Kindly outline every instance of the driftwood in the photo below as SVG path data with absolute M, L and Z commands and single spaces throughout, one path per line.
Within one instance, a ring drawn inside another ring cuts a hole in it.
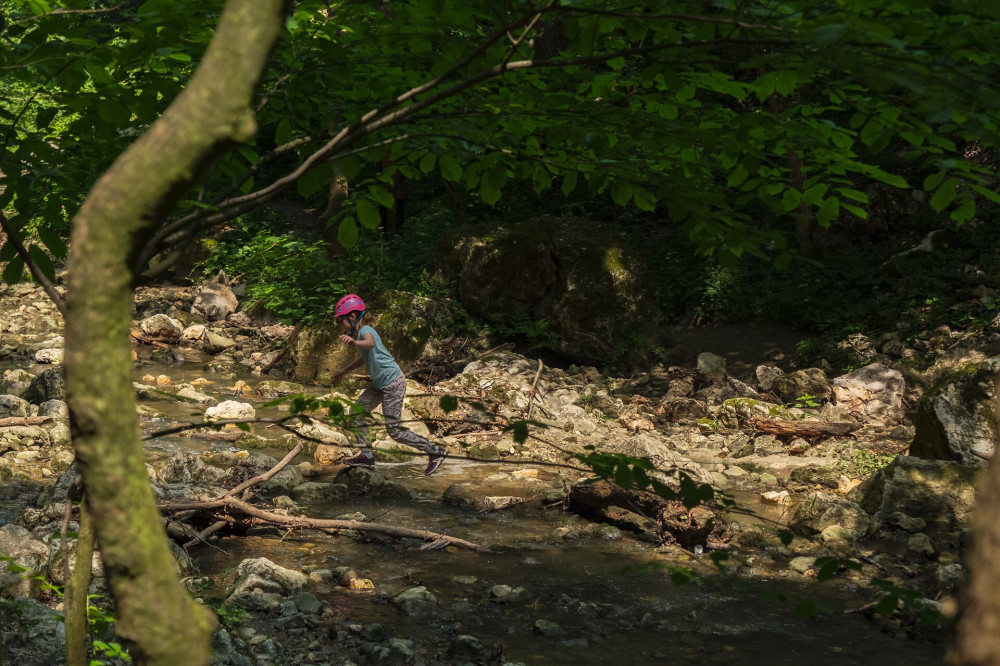
M 144 336 L 133 330 L 134 331 L 130 331 L 130 336 L 141 343 L 162 348 L 172 348 L 172 345 L 160 339 Z M 174 340 L 172 341 L 176 343 L 178 341 Z
M 599 481 L 595 483 L 574 484 L 569 493 L 570 506 L 575 510 L 587 513 L 612 507 L 618 507 L 648 519 L 654 523 L 660 540 L 665 545 L 677 544 L 685 548 L 703 545 L 713 549 L 726 549 L 728 540 L 732 537 L 732 530 L 720 512 L 707 506 L 700 505 L 690 509 L 677 500 L 668 500 L 648 491 L 627 490 L 609 481 Z
M 187 435 L 191 438 L 210 441 L 216 441 L 235 442 L 248 433 L 241 431 L 236 431 L 234 432 L 194 432 Z
M 789 436 L 807 439 L 844 436 L 859 428 L 860 424 L 848 422 L 827 422 L 808 419 L 800 420 L 757 419 L 753 422 L 756 428 L 766 433 L 778 436 Z
M 159 505 L 161 513 L 167 514 L 165 525 L 170 536 L 188 546 L 207 541 L 207 537 L 225 527 L 238 522 L 237 516 L 244 516 L 256 523 L 264 523 L 287 528 L 315 529 L 333 533 L 349 530 L 365 533 L 375 533 L 404 538 L 420 539 L 429 542 L 424 548 L 441 548 L 451 545 L 483 553 L 491 551 L 487 548 L 463 539 L 429 531 L 350 520 L 315 519 L 303 516 L 291 516 L 281 512 L 268 510 L 257 507 L 238 497 L 248 492 L 252 487 L 269 479 L 283 469 L 302 450 L 303 446 L 300 442 L 277 464 L 266 472 L 247 480 L 218 497 L 205 501 Z M 201 531 L 184 522 L 206 514 L 210 515 L 211 524 Z
M 36 416 L 34 417 L 14 417 L 0 418 L 0 427 L 17 426 L 26 426 L 39 425 L 52 419 L 48 416 Z

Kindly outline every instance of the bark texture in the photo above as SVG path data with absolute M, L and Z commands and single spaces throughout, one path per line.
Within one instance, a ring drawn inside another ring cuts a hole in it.
M 195 604 L 179 582 L 148 479 L 135 409 L 129 341 L 130 307 L 135 276 L 130 267 L 144 239 L 152 234 L 172 206 L 211 161 L 256 131 L 251 104 L 253 92 L 283 25 L 286 0 L 228 0 L 215 35 L 196 74 L 163 116 L 100 177 L 73 222 L 68 277 L 65 356 L 67 394 L 73 439 L 95 531 L 117 607 L 119 635 L 125 639 L 136 664 L 182 664 L 189 666 L 210 663 L 211 614 Z
M 994 461 L 980 479 L 976 494 L 976 505 L 973 516 L 972 525 L 974 535 L 970 554 L 966 563 L 969 573 L 967 584 L 963 594 L 962 613 L 958 624 L 955 642 L 948 655 L 947 663 L 953 666 L 993 666 L 1000 663 L 1000 595 L 996 594 L 1000 586 L 1000 566 L 997 561 L 997 555 L 1000 551 L 1000 522 L 996 518 L 1000 505 L 1000 467 Z M 994 390 L 1000 390 L 1000 380 L 997 380 Z M 1000 417 L 1000 402 L 994 407 Z

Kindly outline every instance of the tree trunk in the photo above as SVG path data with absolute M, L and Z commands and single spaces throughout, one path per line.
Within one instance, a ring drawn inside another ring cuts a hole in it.
M 250 138 L 256 129 L 251 103 L 253 92 L 283 25 L 286 0 L 228 0 L 205 58 L 185 89 L 153 126 L 120 156 L 96 184 L 73 220 L 68 271 L 68 297 L 65 335 L 67 399 L 73 440 L 94 528 L 117 609 L 117 632 L 126 642 L 136 664 L 208 664 L 212 626 L 209 613 L 194 602 L 178 580 L 147 475 L 135 408 L 129 336 L 134 256 L 177 200 L 217 155 Z
M 991 666 L 1000 663 L 1000 597 L 996 592 L 1000 587 L 1000 565 L 997 561 L 997 555 L 1000 551 L 1000 523 L 995 519 L 1000 508 L 1000 467 L 995 460 L 980 478 L 976 494 L 976 504 L 972 522 L 973 536 L 971 551 L 966 563 L 969 573 L 961 605 L 962 613 L 958 624 L 955 642 L 947 657 L 947 663 L 953 666 Z M 1000 378 L 995 384 L 994 391 L 1000 390 Z M 1000 401 L 994 408 L 1000 417 Z
M 66 580 L 65 608 L 66 660 L 68 666 L 85 666 L 89 665 L 88 654 L 88 591 L 92 579 L 91 571 L 94 548 L 94 536 L 91 517 L 85 506 L 85 502 L 81 501 L 79 511 L 80 515 L 79 528 L 75 553 L 75 564 L 70 578 Z

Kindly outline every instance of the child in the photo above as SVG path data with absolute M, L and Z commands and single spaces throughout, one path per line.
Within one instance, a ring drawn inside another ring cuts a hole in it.
M 333 373 L 332 377 L 335 382 L 348 372 L 365 364 L 372 380 L 371 385 L 363 391 L 356 402 L 369 412 L 381 403 L 388 434 L 394 440 L 427 453 L 428 459 L 425 475 L 433 474 L 441 465 L 447 455 L 447 450 L 432 444 L 421 436 L 399 425 L 406 387 L 406 379 L 399 366 L 383 344 L 377 332 L 369 325 L 359 325 L 365 313 L 365 304 L 357 294 L 349 294 L 338 301 L 335 312 L 345 330 L 351 333 L 341 335 L 341 340 L 346 344 L 355 346 L 361 357 Z M 357 438 L 362 448 L 359 454 L 344 461 L 346 465 L 373 467 L 375 462 L 372 450 L 368 445 L 369 431 L 363 424 L 363 420 L 359 418 Z

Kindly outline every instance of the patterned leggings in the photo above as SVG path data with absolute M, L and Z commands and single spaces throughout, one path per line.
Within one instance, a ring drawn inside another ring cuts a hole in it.
M 366 388 L 356 402 L 369 413 L 381 403 L 388 435 L 395 441 L 428 453 L 434 449 L 433 445 L 425 438 L 400 425 L 400 420 L 406 387 L 406 377 L 401 373 L 382 389 Z M 351 410 L 358 415 L 353 424 L 358 430 L 356 438 L 363 451 L 370 451 L 370 431 L 364 418 L 358 410 Z

